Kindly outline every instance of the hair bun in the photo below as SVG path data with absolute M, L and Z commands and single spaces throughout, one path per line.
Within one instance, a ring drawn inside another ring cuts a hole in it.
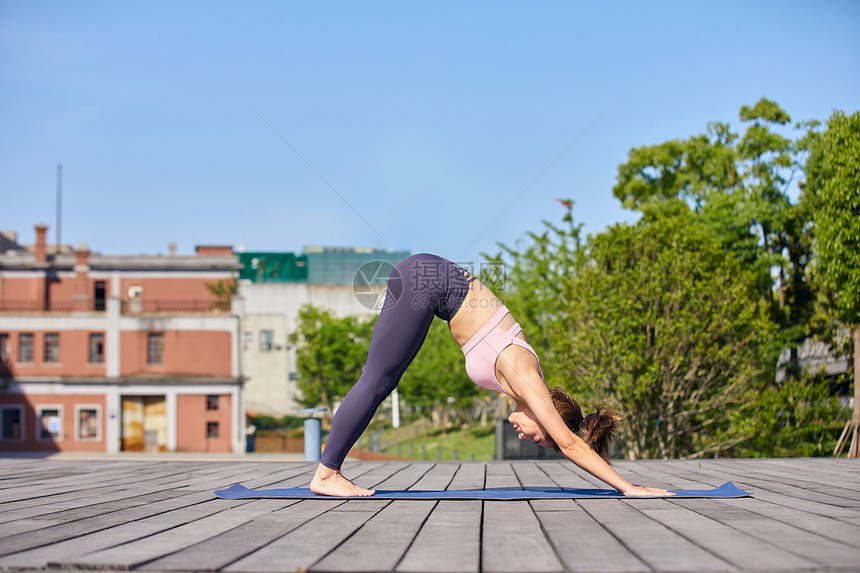
M 619 424 L 619 417 L 617 413 L 598 406 L 596 412 L 585 416 L 581 428 L 584 433 L 584 439 L 605 461 L 609 462 L 609 446 L 611 442 L 613 434 L 618 430 Z

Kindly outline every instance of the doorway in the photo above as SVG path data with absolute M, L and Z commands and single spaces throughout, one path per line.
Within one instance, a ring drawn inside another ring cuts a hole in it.
M 165 396 L 123 396 L 121 401 L 122 405 L 122 437 L 121 442 L 123 451 L 135 451 L 158 452 L 167 450 L 167 427 L 166 404 Z

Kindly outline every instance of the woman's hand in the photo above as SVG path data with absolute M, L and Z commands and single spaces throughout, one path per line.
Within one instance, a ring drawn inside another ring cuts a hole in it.
M 674 493 L 663 489 L 653 488 L 634 485 L 622 492 L 625 496 L 636 497 L 672 496 L 674 496 Z

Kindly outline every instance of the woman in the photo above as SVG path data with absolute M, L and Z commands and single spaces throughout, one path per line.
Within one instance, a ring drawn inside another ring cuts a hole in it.
M 421 347 L 434 316 L 447 321 L 452 336 L 464 351 L 467 375 L 478 385 L 512 396 L 518 406 L 508 419 L 521 439 L 529 439 L 544 447 L 554 447 L 577 465 L 625 495 L 636 496 L 670 495 L 664 490 L 632 485 L 612 469 L 608 462 L 608 443 L 618 419 L 611 413 L 595 413 L 583 419 L 579 406 L 559 388 L 550 391 L 545 385 L 537 356 L 525 339 L 519 326 L 498 298 L 475 277 L 451 262 L 431 254 L 419 254 L 408 257 L 396 265 L 389 278 L 385 301 L 373 333 L 365 367 L 360 378 L 344 399 L 333 420 L 324 452 L 309 489 L 318 494 L 337 496 L 370 496 L 375 491 L 359 487 L 344 477 L 339 469 L 348 452 L 364 431 L 379 405 L 393 390 Z M 585 431 L 586 441 L 576 434 Z

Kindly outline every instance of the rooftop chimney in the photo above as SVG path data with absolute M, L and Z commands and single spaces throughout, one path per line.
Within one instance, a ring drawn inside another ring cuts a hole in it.
M 36 242 L 34 251 L 35 261 L 37 263 L 43 263 L 47 262 L 47 257 L 46 236 L 48 225 L 39 223 L 35 225 L 36 237 Z
M 175 257 L 177 253 L 177 243 L 173 242 L 169 242 L 171 243 L 168 243 L 168 252 L 170 257 Z
M 84 243 L 80 243 L 74 248 L 75 262 L 75 271 L 80 273 L 81 272 L 85 273 L 89 271 L 89 264 L 90 248 Z
M 233 253 L 232 246 L 216 245 L 196 245 L 196 256 L 231 256 Z

